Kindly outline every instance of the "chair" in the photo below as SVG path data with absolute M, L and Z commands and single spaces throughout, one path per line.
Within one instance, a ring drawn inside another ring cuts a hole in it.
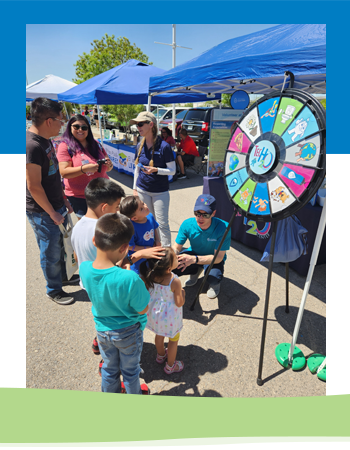
M 207 152 L 207 147 L 202 146 L 198 146 L 198 152 L 200 156 L 196 156 L 193 163 L 186 163 L 184 167 L 194 170 L 195 173 L 205 175 L 207 174 L 207 160 L 205 156 Z

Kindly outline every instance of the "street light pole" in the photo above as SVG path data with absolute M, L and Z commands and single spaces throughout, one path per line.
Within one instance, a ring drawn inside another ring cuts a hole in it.
M 159 42 L 154 42 L 157 44 L 167 45 L 171 46 L 173 50 L 172 53 L 172 60 L 173 60 L 172 64 L 172 68 L 176 68 L 176 48 L 178 47 L 192 50 L 192 48 L 185 47 L 177 45 L 176 42 L 176 24 L 172 24 L 172 30 L 173 40 L 172 44 L 161 43 Z M 176 135 L 175 118 L 175 103 L 173 103 L 172 116 L 172 134 L 175 140 Z

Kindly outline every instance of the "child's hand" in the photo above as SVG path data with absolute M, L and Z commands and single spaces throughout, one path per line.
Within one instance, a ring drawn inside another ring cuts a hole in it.
M 141 258 L 150 259 L 156 258 L 154 259 L 160 259 L 165 255 L 164 251 L 165 249 L 160 246 L 156 246 L 158 247 L 149 247 L 145 249 L 140 251 Z

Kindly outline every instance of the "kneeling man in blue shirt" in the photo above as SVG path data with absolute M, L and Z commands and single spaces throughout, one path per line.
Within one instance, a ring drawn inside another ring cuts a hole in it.
M 192 286 L 196 284 L 200 275 L 203 270 L 207 271 L 224 234 L 228 225 L 227 222 L 215 217 L 216 209 L 216 199 L 210 195 L 202 194 L 197 199 L 194 208 L 194 218 L 186 219 L 181 225 L 173 247 L 178 256 L 179 263 L 178 268 L 172 272 L 179 276 L 184 275 L 191 275 L 185 282 L 185 286 Z M 216 298 L 220 291 L 220 284 L 223 277 L 224 269 L 224 264 L 227 257 L 225 252 L 230 249 L 231 233 L 231 229 L 227 235 L 208 277 L 209 288 L 207 292 L 208 297 L 212 299 Z M 182 248 L 188 238 L 190 246 L 187 250 Z

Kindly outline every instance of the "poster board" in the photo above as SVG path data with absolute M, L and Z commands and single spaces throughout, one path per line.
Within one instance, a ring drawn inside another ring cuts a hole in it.
M 227 108 L 222 109 L 213 109 L 211 113 L 211 120 L 210 137 L 208 161 L 208 176 L 223 176 L 223 171 L 225 154 L 229 140 L 232 134 L 232 130 L 235 125 L 243 114 L 245 110 L 239 110 Z

